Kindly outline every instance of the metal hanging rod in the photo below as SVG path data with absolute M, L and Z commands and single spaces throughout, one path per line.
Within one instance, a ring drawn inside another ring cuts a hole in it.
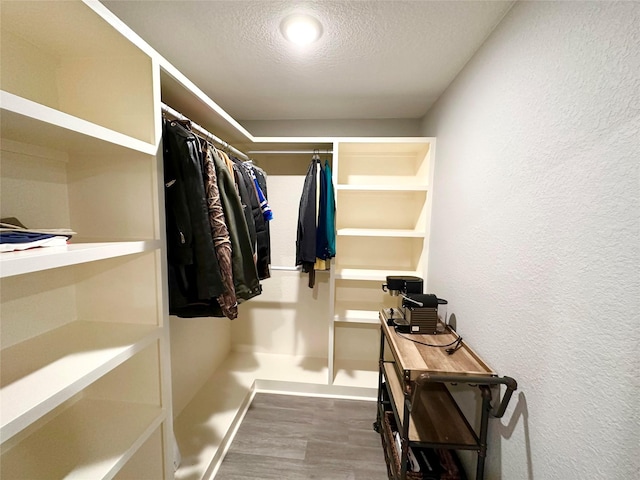
M 314 149 L 316 150 L 262 150 L 248 151 L 247 154 L 315 154 L 313 153 L 320 154 L 333 154 L 333 150 Z
M 275 266 L 271 265 L 270 268 L 273 271 L 282 271 L 293 272 L 302 271 L 302 270 L 301 266 Z M 316 270 L 316 273 L 322 273 L 324 272 L 329 273 L 329 270 Z
M 301 271 L 301 267 L 299 266 L 272 266 L 274 265 L 270 266 L 270 269 L 274 271 Z
M 165 104 L 161 103 L 162 111 L 180 120 L 186 120 L 190 122 L 191 129 L 199 133 L 205 137 L 211 140 L 232 152 L 243 160 L 247 161 L 251 160 L 249 156 L 218 137 L 212 134 L 198 124 L 192 121 L 184 115 Z

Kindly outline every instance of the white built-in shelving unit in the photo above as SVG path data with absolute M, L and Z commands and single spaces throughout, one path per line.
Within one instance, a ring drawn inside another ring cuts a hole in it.
M 435 142 L 434 138 L 348 138 L 334 142 L 334 179 L 336 194 L 337 253 L 330 281 L 332 312 L 329 331 L 329 377 L 334 384 L 347 384 L 362 380 L 369 386 L 377 385 L 379 334 L 378 312 L 381 308 L 395 306 L 397 301 L 381 290 L 387 275 L 410 275 L 426 278 L 431 197 L 430 193 Z
M 100 17 L 84 2 L 34 2 L 2 1 L 0 102 L 1 116 L 1 217 L 15 217 L 31 228 L 68 228 L 77 232 L 68 245 L 0 254 L 1 335 L 0 364 L 0 477 L 4 479 L 50 479 L 172 478 L 170 375 L 163 295 L 161 194 L 156 153 L 159 140 L 154 111 L 158 87 L 151 58 Z

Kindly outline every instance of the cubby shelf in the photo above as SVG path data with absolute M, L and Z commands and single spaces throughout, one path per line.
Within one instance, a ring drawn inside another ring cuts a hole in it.
M 65 410 L 41 428 L 22 440 L 1 456 L 1 475 L 3 479 L 11 479 L 64 478 L 68 480 L 103 479 L 112 479 L 118 472 L 165 419 L 166 414 L 160 407 L 134 403 L 87 399 L 82 399 Z
M 2 101 L 11 110 L 84 134 L 102 136 L 116 143 L 128 144 L 145 152 L 156 153 L 148 150 L 157 138 L 154 125 L 148 121 L 154 115 L 153 75 L 151 58 L 111 25 L 103 20 L 86 2 L 4 2 L 2 8 L 2 88 L 5 92 L 36 102 L 37 108 L 27 102 L 14 103 L 10 97 L 4 95 Z
M 380 303 L 375 302 L 357 301 L 336 301 L 334 311 L 334 321 L 339 323 L 368 324 L 379 325 L 379 315 Z
M 55 149 L 65 152 L 76 152 L 85 154 L 100 153 L 101 155 L 116 154 L 124 149 L 131 150 L 153 156 L 156 152 L 156 146 L 60 111 L 5 91 L 0 91 L 1 127 L 3 138 L 19 142 L 43 146 L 49 149 Z
M 96 380 L 158 339 L 162 330 L 156 325 L 136 325 L 130 324 L 77 321 L 1 350 L 2 371 L 0 389 L 0 402 L 2 409 L 0 436 L 5 441 L 82 390 Z
M 370 312 L 359 311 L 354 314 L 345 317 L 339 316 L 335 316 L 334 320 L 337 324 L 368 325 L 377 325 L 378 321 L 370 316 Z
M 70 244 L 65 246 L 39 248 L 13 252 L 4 252 L 0 258 L 0 278 L 46 270 L 122 256 L 152 251 L 160 248 L 160 240 L 145 240 L 141 241 L 87 243 Z
M 338 184 L 336 186 L 336 190 L 347 191 L 377 192 L 395 192 L 399 191 L 410 192 L 424 192 L 428 191 L 428 186 L 420 184 L 412 185 L 360 185 Z
M 338 236 L 369 237 L 399 237 L 422 238 L 425 236 L 425 232 L 420 230 L 400 229 L 377 229 L 355 228 L 342 228 L 337 231 Z
M 402 270 L 374 270 L 350 268 L 344 268 L 336 267 L 335 279 L 356 280 L 363 280 L 384 282 L 387 276 L 395 275 L 412 276 L 423 276 L 423 272 Z

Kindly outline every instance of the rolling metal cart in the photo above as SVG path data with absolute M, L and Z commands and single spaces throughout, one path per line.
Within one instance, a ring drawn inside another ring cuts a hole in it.
M 517 382 L 511 377 L 500 377 L 448 326 L 444 333 L 433 335 L 405 334 L 396 332 L 393 326 L 388 325 L 386 311 L 380 311 L 381 333 L 379 368 L 378 407 L 374 429 L 381 434 L 389 475 L 392 480 L 404 480 L 418 477 L 408 469 L 409 447 L 451 450 L 472 450 L 477 451 L 476 480 L 483 480 L 489 417 L 502 418 L 513 392 L 517 389 Z M 466 385 L 480 390 L 482 403 L 479 429 L 474 429 L 469 423 L 445 384 Z M 385 422 L 385 414 L 388 418 L 391 412 L 401 438 L 401 452 L 396 452 L 394 439 L 389 437 L 389 429 Z M 500 384 L 505 386 L 499 405 L 495 410 L 491 399 L 494 393 L 500 396 Z

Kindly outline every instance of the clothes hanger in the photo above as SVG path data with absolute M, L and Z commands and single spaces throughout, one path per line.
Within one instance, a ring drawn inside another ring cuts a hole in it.
M 329 163 L 329 151 L 330 150 L 326 149 L 325 154 L 325 163 Z

